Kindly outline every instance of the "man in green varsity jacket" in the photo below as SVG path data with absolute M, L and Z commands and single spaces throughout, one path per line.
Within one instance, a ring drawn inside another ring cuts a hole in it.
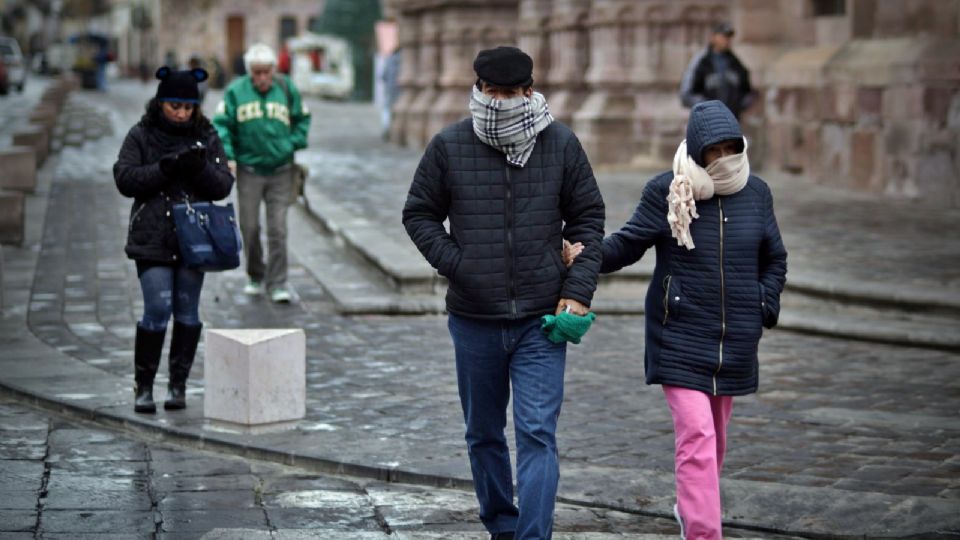
M 294 152 L 307 146 L 311 116 L 298 91 L 287 77 L 276 73 L 277 57 L 268 45 L 255 44 L 243 55 L 247 74 L 231 83 L 218 106 L 213 122 L 223 142 L 231 170 L 236 175 L 240 224 L 247 264 L 248 282 L 244 289 L 245 294 L 257 295 L 266 290 L 274 302 L 286 303 L 292 299 L 287 286 L 287 208 L 293 197 L 295 167 Z M 267 219 L 268 259 L 264 265 L 260 233 L 259 212 L 261 201 L 265 202 Z

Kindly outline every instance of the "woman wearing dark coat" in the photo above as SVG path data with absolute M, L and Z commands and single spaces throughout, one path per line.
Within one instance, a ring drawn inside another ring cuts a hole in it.
M 183 266 L 172 215 L 173 204 L 186 200 L 195 201 L 211 201 L 227 198 L 235 180 L 229 171 L 222 144 L 215 129 L 200 111 L 198 84 L 208 77 L 204 70 L 175 71 L 163 66 L 156 73 L 159 83 L 156 97 L 151 99 L 142 118 L 127 134 L 114 167 L 114 176 L 118 189 L 123 195 L 134 199 L 129 220 L 128 237 L 125 252 L 135 261 L 144 299 L 144 315 L 137 325 L 135 347 L 135 412 L 155 413 L 152 388 L 169 319 L 173 316 L 174 322 L 169 354 L 170 375 L 165 409 L 182 409 L 186 406 L 185 387 L 201 333 L 198 306 L 204 274 Z
M 686 538 L 721 539 L 720 475 L 726 447 L 726 428 L 731 414 L 733 397 L 756 392 L 758 383 L 758 346 L 763 327 L 772 328 L 778 321 L 780 295 L 785 285 L 787 256 L 775 217 L 770 189 L 762 179 L 750 174 L 746 141 L 733 114 L 718 100 L 699 103 L 691 111 L 685 140 L 677 150 L 673 170 L 658 175 L 647 184 L 633 217 L 616 233 L 604 239 L 601 273 L 610 273 L 637 262 L 651 246 L 656 250 L 656 267 L 645 301 L 646 334 L 645 361 L 646 383 L 662 385 L 673 419 L 676 443 L 675 466 L 678 504 L 673 509 Z M 583 246 L 566 244 L 564 259 L 572 260 Z

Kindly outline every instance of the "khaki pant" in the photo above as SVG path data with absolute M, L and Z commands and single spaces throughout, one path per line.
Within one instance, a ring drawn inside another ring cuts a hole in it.
M 288 267 L 287 250 L 287 210 L 292 199 L 293 167 L 286 166 L 271 175 L 261 175 L 241 166 L 237 169 L 237 187 L 239 211 L 239 220 L 247 264 L 247 274 L 253 280 L 263 283 L 267 291 L 286 285 Z M 268 256 L 266 266 L 263 261 L 263 252 L 260 236 L 260 201 L 266 202 L 266 223 L 268 247 Z

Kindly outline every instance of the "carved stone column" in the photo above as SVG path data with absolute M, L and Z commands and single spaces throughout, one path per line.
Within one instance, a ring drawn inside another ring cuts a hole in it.
M 636 3 L 632 0 L 593 0 L 590 9 L 590 16 L 587 21 L 590 43 L 590 62 L 586 77 L 590 94 L 579 110 L 574 114 L 573 126 L 591 160 L 600 163 L 618 163 L 629 161 L 636 152 L 637 144 L 633 129 L 633 118 L 635 107 L 635 89 L 629 75 L 635 60 L 635 48 L 636 34 L 635 17 Z
M 440 60 L 439 49 L 439 37 L 440 33 L 439 14 L 436 10 L 426 10 L 419 13 L 419 47 L 417 59 L 417 70 L 413 75 L 416 79 L 420 90 L 410 103 L 402 137 L 406 145 L 414 146 L 423 146 L 427 141 L 428 134 L 426 130 L 428 118 L 438 94 L 439 64 Z
M 407 144 L 406 137 L 407 126 L 410 121 L 410 110 L 422 88 L 418 77 L 420 48 L 419 37 L 419 17 L 413 14 L 400 12 L 398 19 L 399 40 L 401 59 L 401 69 L 398 82 L 401 89 L 401 93 L 393 107 L 390 137 L 390 141 L 401 144 Z
M 546 79 L 551 65 L 551 58 L 547 25 L 551 12 L 552 0 L 520 0 L 519 4 L 518 29 L 518 47 L 533 58 L 535 89 L 545 93 L 549 92 L 551 87 Z
M 728 19 L 731 0 L 637 0 L 635 18 L 636 57 L 629 74 L 635 96 L 635 109 L 633 113 L 633 133 L 636 153 L 629 161 L 640 167 L 660 168 L 669 166 L 678 145 L 685 135 L 685 129 L 689 111 L 682 106 L 679 95 L 679 89 L 684 71 L 692 58 L 706 46 L 712 25 Z
M 550 92 L 547 96 L 551 112 L 559 121 L 571 125 L 573 113 L 580 107 L 586 97 L 586 87 L 584 78 L 589 60 L 589 42 L 584 23 L 588 14 L 589 0 L 554 0 L 552 12 L 547 26 L 550 64 L 546 79 Z

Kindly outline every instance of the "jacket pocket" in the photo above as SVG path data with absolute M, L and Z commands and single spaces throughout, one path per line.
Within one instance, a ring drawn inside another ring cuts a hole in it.
M 762 327 L 772 328 L 776 325 L 779 315 L 777 307 L 770 304 L 767 300 L 766 289 L 762 282 L 758 282 L 760 298 L 761 320 Z
M 678 279 L 668 274 L 663 280 L 662 284 L 664 289 L 663 304 L 664 308 L 663 325 L 666 326 L 669 321 L 677 321 L 681 315 L 682 307 L 686 300 L 682 292 Z

